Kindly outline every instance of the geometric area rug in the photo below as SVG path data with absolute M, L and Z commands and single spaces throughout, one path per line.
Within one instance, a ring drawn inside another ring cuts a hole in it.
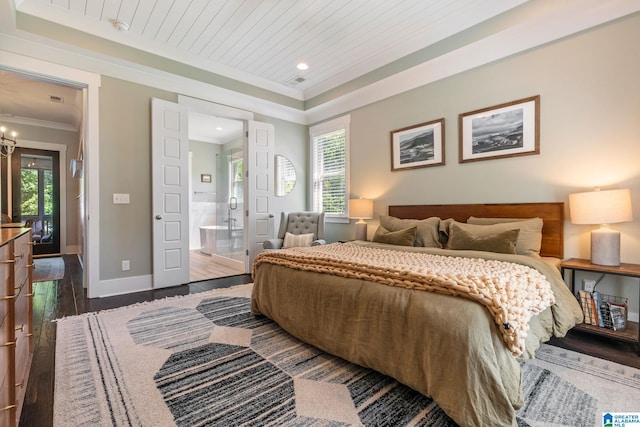
M 280 426 L 405 426 L 452 426 L 456 425 L 431 399 L 383 375 L 327 354 L 292 337 L 267 318 L 251 316 L 249 309 L 251 288 L 250 284 L 66 318 L 57 320 L 54 426 L 229 426 L 233 425 Z M 602 426 L 602 412 L 637 412 L 640 393 L 640 370 L 543 344 L 533 360 L 522 363 L 525 405 L 518 412 L 518 426 Z

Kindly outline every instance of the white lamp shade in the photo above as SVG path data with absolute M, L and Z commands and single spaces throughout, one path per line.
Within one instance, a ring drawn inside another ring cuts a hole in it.
M 369 219 L 373 218 L 373 200 L 369 199 L 349 199 L 349 217 L 352 218 L 365 219 Z
M 570 194 L 569 198 L 571 222 L 574 224 L 608 224 L 632 221 L 633 219 L 631 204 L 630 189 L 620 189 L 618 190 L 596 191 Z
M 569 197 L 571 222 L 575 224 L 600 224 L 601 228 L 591 231 L 591 263 L 600 265 L 613 266 L 620 266 L 620 233 L 609 228 L 606 224 L 624 222 L 633 220 L 630 191 L 626 189 L 619 190 L 597 191 L 572 194 Z

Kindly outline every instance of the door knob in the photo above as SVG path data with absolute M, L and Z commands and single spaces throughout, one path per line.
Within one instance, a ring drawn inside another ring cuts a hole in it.
M 156 215 L 155 218 L 157 220 L 161 220 L 162 218 L 162 216 L 160 215 Z
M 269 218 L 274 218 L 274 215 L 273 214 L 269 214 Z

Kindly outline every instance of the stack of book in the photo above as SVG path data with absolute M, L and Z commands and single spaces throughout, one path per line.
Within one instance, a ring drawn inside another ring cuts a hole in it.
M 612 329 L 617 331 L 625 329 L 628 309 L 628 300 L 618 297 L 599 293 L 595 291 L 591 293 L 584 290 L 580 290 L 578 295 L 584 315 L 584 323 L 596 326 Z

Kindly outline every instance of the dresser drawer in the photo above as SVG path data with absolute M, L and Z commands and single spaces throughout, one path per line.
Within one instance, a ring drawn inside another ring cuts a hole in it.
M 15 364 L 16 396 L 19 396 L 26 386 L 26 378 L 28 378 L 28 371 L 31 360 L 31 354 L 29 350 L 29 342 L 27 335 L 27 331 L 16 333 L 16 343 Z
M 0 376 L 0 408 L 6 408 L 10 406 L 16 402 L 9 402 L 9 380 L 8 375 L 3 375 L 5 376 Z M 0 410 L 0 426 L 9 426 L 16 425 L 15 421 L 12 422 L 11 415 L 15 412 L 8 410 Z
M 28 277 L 29 271 L 29 265 L 31 249 L 31 244 L 30 233 L 26 233 L 15 240 L 14 245 L 14 257 L 15 263 L 14 267 L 15 275 L 15 283 L 20 284 L 24 283 Z
M 3 382 L 8 381 L 9 375 L 9 371 L 10 355 L 13 350 L 13 346 L 5 346 L 1 345 L 0 348 L 0 382 L 5 383 Z M 8 405 L 4 404 L 0 404 L 0 409 Z M 0 344 L 3 344 L 7 342 L 5 339 Z
M 22 332 L 28 333 L 30 329 L 29 308 L 30 299 L 29 292 L 29 283 L 25 282 L 22 286 L 16 289 L 17 295 L 15 300 L 14 323 L 14 328 L 16 337 Z
M 3 263 L 3 261 L 8 261 L 12 259 L 10 244 L 7 244 L 0 246 L 0 320 L 6 317 L 8 313 L 8 308 L 11 301 L 6 299 L 1 299 L 8 295 L 13 295 L 13 289 L 14 287 L 10 281 L 12 271 L 15 266 L 11 263 Z

